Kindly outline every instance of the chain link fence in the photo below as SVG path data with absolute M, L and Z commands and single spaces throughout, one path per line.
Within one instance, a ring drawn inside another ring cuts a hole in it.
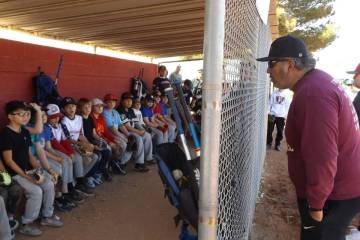
M 251 228 L 261 176 L 263 163 L 265 157 L 266 121 L 266 114 L 269 84 L 266 74 L 266 66 L 255 61 L 256 57 L 267 55 L 271 39 L 268 27 L 260 19 L 256 6 L 255 0 L 226 0 L 225 21 L 224 55 L 223 68 L 221 126 L 218 195 L 218 217 L 217 240 L 248 239 Z

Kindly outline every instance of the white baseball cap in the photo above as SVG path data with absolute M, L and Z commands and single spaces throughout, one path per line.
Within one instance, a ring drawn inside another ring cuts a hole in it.
M 101 99 L 97 98 L 93 98 L 95 99 L 92 99 L 92 105 L 95 105 L 93 106 L 98 105 L 104 105 L 104 103 Z
M 46 108 L 47 109 L 46 113 L 49 118 L 61 117 L 59 116 L 61 115 L 59 107 L 55 104 L 48 104 Z

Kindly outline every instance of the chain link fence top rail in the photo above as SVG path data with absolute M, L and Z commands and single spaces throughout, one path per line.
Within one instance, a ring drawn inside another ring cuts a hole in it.
M 248 239 L 251 228 L 256 201 L 260 182 L 263 163 L 265 156 L 266 116 L 269 84 L 267 80 L 265 64 L 256 63 L 256 57 L 267 55 L 271 37 L 267 26 L 262 22 L 257 11 L 255 0 L 226 0 L 226 10 L 223 71 L 224 77 L 222 84 L 223 89 L 222 94 L 221 131 L 219 170 L 219 194 L 217 239 L 226 240 Z

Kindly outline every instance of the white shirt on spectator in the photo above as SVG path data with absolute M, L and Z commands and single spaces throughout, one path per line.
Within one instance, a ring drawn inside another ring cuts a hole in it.
M 287 116 L 289 109 L 291 101 L 289 95 L 287 91 L 283 90 L 275 90 L 272 94 L 270 98 L 270 102 L 269 103 L 270 107 L 269 112 L 270 115 L 275 115 L 275 117 L 278 117 L 287 118 Z

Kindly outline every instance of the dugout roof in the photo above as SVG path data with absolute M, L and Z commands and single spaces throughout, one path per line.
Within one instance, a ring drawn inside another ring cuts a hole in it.
M 205 0 L 13 0 L 11 1 L 0 1 L 0 26 L 29 32 L 41 36 L 88 44 L 155 58 L 199 54 L 203 53 L 203 41 Z

